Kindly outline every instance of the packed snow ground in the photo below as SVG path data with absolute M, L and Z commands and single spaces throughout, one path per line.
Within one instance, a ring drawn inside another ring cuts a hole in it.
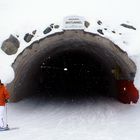
M 106 99 L 100 99 L 96 100 L 92 99 L 86 99 L 80 102 L 76 101 L 66 101 L 57 99 L 49 100 L 42 99 L 36 98 L 31 99 L 27 99 L 15 104 L 16 103 L 8 103 L 8 122 L 11 128 L 16 128 L 10 131 L 0 132 L 0 140 L 23 140 L 27 139 L 42 140 L 68 140 L 66 139 L 73 140 L 139 140 L 140 136 L 140 123 L 139 119 L 140 113 L 139 109 L 140 107 L 140 102 L 136 105 L 126 105 L 118 102 L 114 100 Z

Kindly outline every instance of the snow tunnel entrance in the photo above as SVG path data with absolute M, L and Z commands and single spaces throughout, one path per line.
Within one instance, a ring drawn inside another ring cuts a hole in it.
M 24 98 L 30 97 L 34 95 L 49 97 L 79 98 L 83 98 L 92 96 L 105 96 L 117 98 L 116 80 L 121 79 L 134 80 L 136 70 L 136 66 L 129 58 L 126 53 L 123 51 L 111 41 L 98 35 L 84 32 L 85 31 L 66 31 L 49 36 L 35 42 L 30 46 L 25 49 L 17 58 L 13 64 L 13 67 L 15 71 L 15 78 L 13 82 L 8 85 L 8 87 L 12 95 L 11 100 L 14 101 L 18 101 Z

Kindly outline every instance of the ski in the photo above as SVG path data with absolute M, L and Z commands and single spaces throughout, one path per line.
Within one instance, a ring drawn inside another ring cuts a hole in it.
M 3 127 L 5 128 L 0 128 L 0 131 L 7 131 L 18 130 L 20 128 L 18 127 L 13 127 L 11 128 L 7 127 Z
M 5 128 L 0 128 L 0 131 L 6 131 L 11 129 L 8 127 L 3 127 Z

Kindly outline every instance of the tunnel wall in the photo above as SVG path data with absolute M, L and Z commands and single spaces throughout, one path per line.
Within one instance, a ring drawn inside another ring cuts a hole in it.
M 18 56 L 12 66 L 15 72 L 15 78 L 9 85 L 8 83 L 8 88 L 11 94 L 11 101 L 18 101 L 27 96 L 30 94 L 28 87 L 29 85 L 33 83 L 33 81 L 32 77 L 36 76 L 34 71 L 38 66 L 38 64 L 43 57 L 47 55 L 48 57 L 53 55 L 58 52 L 63 50 L 76 49 L 81 49 L 89 52 L 101 59 L 110 71 L 116 67 L 117 64 L 121 70 L 120 80 L 121 79 L 134 80 L 135 75 L 136 71 L 136 66 L 132 60 L 128 57 L 127 53 L 122 50 L 110 40 L 100 36 L 99 35 L 78 30 L 72 31 L 73 30 L 69 31 L 65 31 L 51 35 L 34 42 L 21 53 Z M 68 47 L 61 47 L 63 48 L 59 47 L 64 45 L 62 44 L 66 44 L 69 46 L 73 46 L 72 48 Z M 27 82 L 30 81 L 30 83 Z

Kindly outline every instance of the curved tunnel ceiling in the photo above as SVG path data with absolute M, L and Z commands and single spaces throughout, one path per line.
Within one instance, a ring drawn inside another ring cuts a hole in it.
M 103 79 L 109 79 L 108 82 L 112 88 L 112 95 L 116 97 L 115 88 L 113 82 L 115 82 L 115 77 L 112 71 L 118 66 L 121 72 L 120 75 L 120 79 L 134 80 L 135 75 L 136 71 L 136 67 L 133 61 L 128 57 L 127 53 L 123 51 L 116 45 L 111 41 L 107 39 L 96 34 L 89 33 L 82 31 L 78 30 L 76 31 L 66 31 L 54 34 L 46 37 L 40 40 L 35 42 L 24 50 L 17 58 L 13 64 L 13 66 L 15 73 L 15 78 L 13 82 L 8 85 L 8 87 L 11 93 L 11 101 L 17 101 L 22 99 L 33 94 L 36 89 L 37 85 L 36 86 L 37 81 L 41 81 L 41 74 L 43 75 L 42 77 L 48 78 L 46 81 L 53 81 L 54 87 L 58 92 L 61 86 L 61 84 L 59 76 L 66 77 L 63 86 L 69 86 L 69 85 L 74 86 L 76 82 L 80 83 L 79 88 L 83 86 L 81 81 L 85 82 L 85 78 L 78 77 L 77 79 L 75 78 L 84 65 L 86 68 L 81 73 L 81 77 L 86 77 L 89 70 L 89 74 L 88 79 L 92 82 L 88 81 L 84 93 L 90 83 L 94 83 L 95 79 L 89 77 L 96 77 L 97 73 L 102 77 L 106 77 Z M 47 73 L 45 71 L 45 75 L 42 74 L 42 68 L 47 69 Z M 73 82 L 67 83 L 68 79 L 75 81 L 74 85 Z M 98 80 L 103 84 L 107 81 L 104 80 Z M 62 89 L 68 91 L 71 89 L 68 87 L 68 89 Z M 51 75 L 56 75 L 56 77 L 52 77 Z M 75 75 L 73 79 L 71 75 Z M 47 83 L 48 86 L 51 83 Z M 76 92 L 79 90 L 78 87 Z M 45 76 L 48 74 L 50 76 Z M 79 81 L 76 80 L 79 78 Z M 55 80 L 57 83 L 54 83 Z M 56 86 L 58 82 L 59 84 Z M 64 81 L 64 79 L 61 80 Z M 92 89 L 95 90 L 95 88 Z

